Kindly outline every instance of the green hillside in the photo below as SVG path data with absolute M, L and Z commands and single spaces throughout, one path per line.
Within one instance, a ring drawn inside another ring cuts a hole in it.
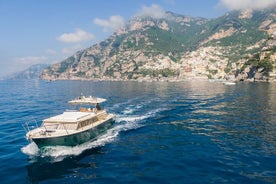
M 167 12 L 167 17 L 160 19 L 154 19 L 150 17 L 135 17 L 130 20 L 123 29 L 116 32 L 107 39 L 84 50 L 79 52 L 65 60 L 52 66 L 45 70 L 42 76 L 44 78 L 67 79 L 92 79 L 109 80 L 150 79 L 170 78 L 181 79 L 198 77 L 219 78 L 226 78 L 234 74 L 238 80 L 241 71 L 244 79 L 251 77 L 245 73 L 249 70 L 258 70 L 260 74 L 259 78 L 269 77 L 274 71 L 275 61 L 275 47 L 276 43 L 275 38 L 276 20 L 275 10 L 273 10 L 247 12 L 233 11 L 215 19 L 208 20 L 203 18 L 196 18 L 175 14 L 171 12 Z

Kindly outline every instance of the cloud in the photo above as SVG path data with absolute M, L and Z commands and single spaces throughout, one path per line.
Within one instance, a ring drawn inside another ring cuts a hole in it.
M 119 28 L 124 26 L 125 22 L 124 18 L 122 16 L 118 15 L 113 15 L 115 16 L 111 16 L 108 20 L 97 18 L 96 18 L 92 21 L 97 25 L 102 26 L 105 32 L 108 32 L 109 30 L 114 31 Z
M 57 38 L 58 41 L 66 43 L 77 43 L 82 42 L 89 41 L 95 38 L 95 36 L 94 35 L 84 31 L 83 30 L 78 28 L 79 29 L 76 29 L 74 33 L 65 33 L 61 35 L 58 37 Z
M 19 64 L 27 65 L 31 65 L 35 64 L 42 63 L 48 60 L 48 58 L 44 56 L 30 56 L 26 57 L 20 57 L 14 58 L 14 61 Z
M 252 9 L 263 9 L 271 7 L 276 7 L 276 0 L 220 0 L 219 4 L 218 5 L 226 8 L 230 10 L 235 10 Z
M 155 4 L 152 4 L 152 5 L 148 7 L 149 6 L 143 6 L 141 10 L 136 14 L 136 16 L 141 17 L 150 17 L 158 19 L 163 18 L 167 18 L 167 16 L 166 11 L 161 8 L 161 7 Z

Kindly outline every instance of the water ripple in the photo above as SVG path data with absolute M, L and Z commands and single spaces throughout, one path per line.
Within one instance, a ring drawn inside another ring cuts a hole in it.
M 81 183 L 205 183 L 276 183 L 275 173 L 276 151 L 276 113 L 276 85 L 268 83 L 239 83 L 234 86 L 226 86 L 220 83 L 196 82 L 183 82 L 167 83 L 157 82 L 149 83 L 127 82 L 58 81 L 57 82 L 38 81 L 0 81 L 0 93 L 1 109 L 0 124 L 1 128 L 0 137 L 0 160 L 2 164 L 0 168 L 0 176 L 4 183 Z M 69 108 L 67 101 L 81 94 L 86 95 L 100 94 L 102 98 L 107 98 L 109 103 L 104 106 L 107 110 L 117 115 L 115 126 L 96 140 L 74 147 L 64 147 L 58 146 L 40 150 L 33 144 L 28 144 L 24 137 L 25 133 L 20 123 L 35 119 L 40 120 L 50 116 L 58 114 Z

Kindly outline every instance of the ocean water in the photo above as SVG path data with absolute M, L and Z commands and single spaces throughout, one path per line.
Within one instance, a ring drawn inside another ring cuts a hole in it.
M 0 81 L 0 173 L 1 183 L 129 183 L 276 183 L 276 83 L 239 83 L 234 86 L 227 86 L 217 82 L 102 82 L 80 81 L 57 81 L 51 82 L 39 80 L 16 80 L 12 81 Z M 26 141 L 22 123 L 33 121 L 40 121 L 45 118 L 61 113 L 67 109 L 73 108 L 66 102 L 82 94 L 102 97 L 108 100 L 104 108 L 117 115 L 114 127 L 109 130 L 95 141 L 74 147 L 66 147 L 58 146 L 40 150 L 32 143 Z

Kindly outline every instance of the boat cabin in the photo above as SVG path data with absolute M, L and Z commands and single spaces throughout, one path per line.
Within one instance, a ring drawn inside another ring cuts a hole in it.
M 73 110 L 67 111 L 62 114 L 45 119 L 43 121 L 42 127 L 44 127 L 47 133 L 48 132 L 53 132 L 57 130 L 62 130 L 71 131 L 76 131 L 76 130 L 84 128 L 90 125 L 96 124 L 95 123 L 105 119 L 107 116 L 107 114 L 105 110 L 104 111 L 100 105 L 99 104 L 107 100 L 101 98 L 85 97 L 81 97 L 75 100 L 69 101 L 69 104 L 78 105 L 78 104 L 85 105 L 90 105 L 88 106 L 94 105 L 94 107 L 88 108 L 82 107 L 77 111 L 71 111 Z

